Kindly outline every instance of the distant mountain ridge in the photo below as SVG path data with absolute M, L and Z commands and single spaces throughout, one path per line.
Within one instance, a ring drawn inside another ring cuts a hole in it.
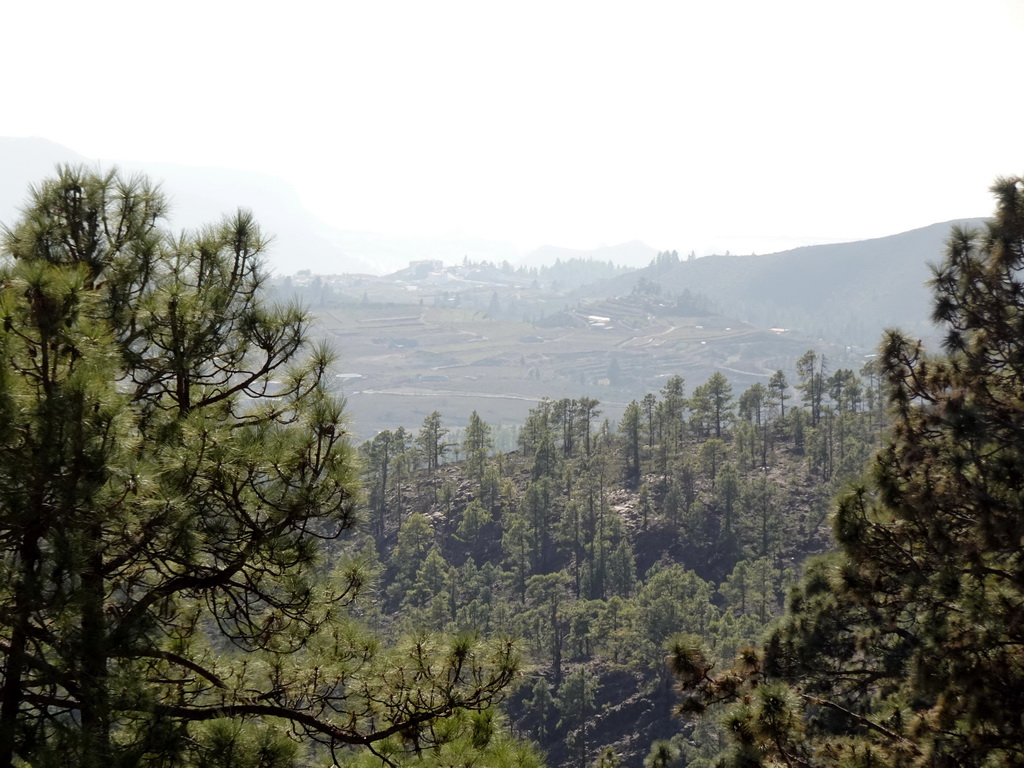
M 175 227 L 190 228 L 211 222 L 241 206 L 252 209 L 266 232 L 275 238 L 268 262 L 279 273 L 292 274 L 304 268 L 319 274 L 384 274 L 404 268 L 416 260 L 512 262 L 527 266 L 552 265 L 557 260 L 587 259 L 634 267 L 636 271 L 572 293 L 578 299 L 629 294 L 643 279 L 665 292 L 704 294 L 727 315 L 765 327 L 791 328 L 809 336 L 874 347 L 881 329 L 895 325 L 924 338 L 931 335 L 928 262 L 940 261 L 951 224 L 980 225 L 982 219 L 966 219 L 936 224 L 883 238 L 831 245 L 813 245 L 761 256 L 711 256 L 674 263 L 651 264 L 658 251 L 638 240 L 584 251 L 545 245 L 520 258 L 520 253 L 506 244 L 456 237 L 415 238 L 339 230 L 322 221 L 305 208 L 295 191 L 285 182 L 267 174 L 164 164 L 123 162 L 117 164 L 127 172 L 144 172 L 160 183 L 172 199 L 172 222 Z M 28 186 L 48 177 L 60 162 L 107 168 L 111 163 L 92 160 L 44 138 L 0 138 L 0 223 L 10 225 L 27 199 Z
M 925 285 L 932 275 L 928 265 L 941 261 L 952 226 L 980 227 L 985 219 L 973 218 L 944 222 L 885 237 L 840 244 L 813 245 L 767 255 L 731 256 L 708 256 L 667 265 L 655 265 L 611 280 L 602 286 L 606 292 L 619 295 L 631 292 L 644 279 L 662 291 L 680 293 L 685 290 L 706 295 L 727 314 L 766 327 L 794 328 L 808 335 L 874 347 L 883 328 L 897 327 L 922 337 L 932 336 L 930 294 Z

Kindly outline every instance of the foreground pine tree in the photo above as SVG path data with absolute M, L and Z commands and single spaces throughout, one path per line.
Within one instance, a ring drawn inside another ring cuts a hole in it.
M 298 308 L 272 306 L 261 299 L 263 238 L 251 216 L 244 212 L 198 232 L 175 237 L 165 228 L 166 198 L 146 180 L 67 168 L 32 191 L 22 219 L 4 231 L 0 283 L 0 765 L 284 765 L 309 759 L 306 744 L 316 741 L 332 751 L 360 746 L 392 757 L 458 736 L 443 720 L 455 712 L 484 710 L 515 672 L 509 646 L 483 648 L 464 640 L 443 644 L 420 639 L 389 648 L 353 621 L 345 610 L 362 585 L 359 570 L 330 566 L 324 555 L 353 523 L 354 470 L 339 403 L 327 390 L 332 354 L 308 343 L 309 318 Z
M 944 262 L 934 270 L 934 318 L 945 330 L 945 355 L 927 355 L 920 344 L 892 331 L 883 342 L 880 362 L 888 383 L 893 422 L 885 449 L 878 453 L 863 483 L 839 501 L 834 526 L 841 552 L 810 565 L 801 586 L 791 596 L 787 615 L 761 651 L 746 651 L 731 669 L 719 671 L 694 647 L 681 643 L 673 659 L 686 693 L 683 710 L 702 713 L 713 703 L 732 702 L 724 720 L 734 745 L 721 761 L 726 765 L 861 766 L 1006 766 L 1024 764 L 1024 238 L 1024 179 L 1008 178 L 993 185 L 998 209 L 984 232 L 953 230 Z

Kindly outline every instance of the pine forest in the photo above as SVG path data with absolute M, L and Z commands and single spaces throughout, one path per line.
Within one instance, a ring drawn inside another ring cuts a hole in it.
M 416 429 L 396 425 L 358 442 L 333 382 L 344 352 L 317 337 L 314 315 L 300 304 L 272 299 L 263 259 L 270 240 L 243 210 L 201 230 L 177 233 L 168 225 L 169 198 L 149 179 L 68 166 L 32 189 L 20 219 L 3 228 L 0 296 L 0 766 L 184 766 L 232 768 L 435 766 L 522 768 L 933 767 L 1024 766 L 1024 180 L 997 179 L 995 213 L 982 229 L 953 229 L 932 270 L 933 321 L 943 340 L 934 350 L 894 329 L 855 364 L 814 345 L 762 381 L 741 387 L 720 370 L 697 382 L 675 374 L 613 414 L 590 394 L 538 400 L 515 428 L 434 409 Z

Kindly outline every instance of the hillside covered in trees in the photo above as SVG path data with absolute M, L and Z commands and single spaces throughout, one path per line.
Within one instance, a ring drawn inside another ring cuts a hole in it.
M 385 430 L 362 446 L 370 528 L 379 572 L 383 626 L 521 637 L 528 665 L 506 710 L 518 735 L 536 739 L 556 765 L 588 766 L 608 749 L 625 765 L 639 765 L 657 743 L 680 731 L 671 716 L 674 693 L 664 660 L 674 641 L 687 632 L 701 638 L 724 663 L 757 637 L 781 610 L 786 589 L 799 575 L 805 557 L 829 549 L 828 500 L 868 459 L 883 419 L 876 367 L 827 371 L 820 356 L 810 350 L 800 360 L 794 389 L 780 370 L 767 387 L 757 384 L 738 394 L 720 373 L 688 391 L 681 377 L 670 378 L 662 390 L 630 404 L 616 426 L 602 418 L 601 404 L 590 397 L 540 402 L 518 433 L 518 451 L 491 454 L 491 427 L 473 413 L 465 430 L 449 431 L 435 411 L 416 432 Z M 693 758 L 712 750 L 721 736 L 713 727 L 674 749 Z
M 519 427 L 496 429 L 473 411 L 453 429 L 436 409 L 414 431 L 398 425 L 354 446 L 337 389 L 332 350 L 311 340 L 311 316 L 298 306 L 267 300 L 261 260 L 267 241 L 246 211 L 194 233 L 166 229 L 167 200 L 149 181 L 65 167 L 34 190 L 22 217 L 3 231 L 0 304 L 0 765 L 35 766 L 595 766 L 1006 766 L 1022 764 L 1024 552 L 1024 405 L 1024 179 L 999 180 L 996 215 L 983 232 L 955 228 L 943 263 L 934 268 L 934 320 L 945 331 L 943 355 L 893 330 L 878 355 L 852 367 L 809 348 L 793 365 L 740 388 L 718 369 L 696 382 L 676 375 L 609 414 L 591 393 L 536 401 Z
M 495 750 L 522 766 L 534 763 L 530 750 L 491 730 L 489 708 L 517 674 L 517 654 L 511 643 L 421 634 L 381 636 L 362 618 L 368 578 L 352 548 L 359 490 L 354 453 L 345 433 L 342 404 L 327 388 L 334 360 L 329 349 L 309 343 L 309 317 L 301 308 L 265 302 L 261 258 L 267 242 L 249 212 L 241 211 L 197 232 L 178 234 L 165 229 L 167 199 L 147 179 L 66 167 L 35 189 L 21 219 L 3 232 L 0 290 L 0 766 L 278 766 L 353 763 L 367 758 L 393 765 L 418 753 L 470 749 L 482 759 Z
M 945 331 L 942 354 L 928 353 L 920 342 L 890 331 L 881 347 L 880 365 L 886 382 L 892 422 L 883 445 L 859 482 L 839 498 L 833 524 L 839 551 L 813 561 L 790 596 L 787 613 L 759 650 L 744 651 L 731 668 L 717 668 L 709 655 L 689 639 L 675 648 L 673 663 L 687 692 L 682 710 L 705 714 L 723 704 L 729 738 L 722 765 L 878 766 L 1010 766 L 1024 763 L 1024 632 L 1021 609 L 1024 604 L 1024 404 L 1024 283 L 1024 178 L 1000 178 L 992 188 L 997 201 L 996 214 L 984 230 L 953 229 L 944 261 L 933 269 L 933 317 Z

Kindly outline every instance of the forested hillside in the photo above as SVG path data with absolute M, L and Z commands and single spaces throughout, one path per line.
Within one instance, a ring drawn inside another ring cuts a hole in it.
M 66 167 L 32 190 L 24 215 L 3 230 L 0 270 L 0 669 L 0 766 L 280 766 L 407 762 L 424 752 L 443 760 L 452 751 L 471 750 L 478 760 L 535 766 L 531 750 L 495 729 L 491 709 L 517 674 L 519 656 L 509 642 L 423 634 L 380 634 L 365 617 L 367 575 L 353 550 L 358 484 L 354 451 L 346 436 L 342 403 L 329 392 L 333 354 L 309 340 L 310 317 L 300 308 L 266 302 L 261 255 L 268 244 L 251 214 L 243 210 L 197 232 L 175 234 L 166 229 L 167 198 L 147 179 Z
M 66 167 L 31 191 L 23 216 L 2 231 L 0 272 L 0 766 L 291 768 L 295 766 L 577 768 L 1014 766 L 1024 764 L 1024 556 L 1024 178 L 996 182 L 997 213 L 983 230 L 953 228 L 943 262 L 932 269 L 933 320 L 944 333 L 942 355 L 898 331 L 887 332 L 877 358 L 850 351 L 834 366 L 818 348 L 740 388 L 719 365 L 700 381 L 658 376 L 661 386 L 612 409 L 589 393 L 535 401 L 520 427 L 490 425 L 474 410 L 453 429 L 436 409 L 414 431 L 399 425 L 355 446 L 338 392 L 335 354 L 311 335 L 313 319 L 300 305 L 268 301 L 262 259 L 268 240 L 244 209 L 194 233 L 167 229 L 167 198 L 147 179 Z M 587 315 L 587 333 L 608 334 L 608 317 Z M 657 293 L 650 284 L 623 307 L 642 305 Z M 676 254 L 658 254 L 654 267 L 679 267 Z
M 715 664 L 713 649 L 703 651 L 697 638 L 686 638 L 675 647 L 671 660 L 686 692 L 682 711 L 702 715 L 705 726 L 723 717 L 728 735 L 718 764 L 725 766 L 1017 766 L 1024 763 L 1024 513 L 1024 409 L 1021 398 L 1024 387 L 1024 178 L 1000 178 L 991 189 L 997 200 L 996 214 L 983 230 L 954 228 L 949 237 L 944 261 L 933 269 L 933 315 L 944 331 L 942 353 L 927 352 L 921 342 L 894 331 L 885 336 L 880 357 L 893 422 L 861 481 L 838 498 L 833 526 L 839 551 L 813 561 L 790 595 L 786 614 L 759 649 L 744 650 L 730 668 Z
M 518 434 L 518 451 L 491 454 L 491 428 L 473 413 L 465 430 L 449 431 L 435 411 L 415 433 L 387 429 L 363 445 L 369 521 L 378 560 L 383 627 L 518 637 L 529 660 L 517 691 L 505 707 L 516 734 L 536 740 L 548 754 L 551 765 L 588 766 L 608 749 L 626 766 L 640 766 L 657 741 L 670 739 L 681 727 L 671 716 L 675 695 L 664 659 L 676 638 L 692 633 L 724 661 L 755 639 L 781 610 L 787 586 L 799 577 L 805 557 L 831 547 L 827 518 L 830 498 L 867 460 L 882 422 L 878 372 L 870 363 L 861 371 L 824 369 L 822 358 L 810 350 L 801 358 L 794 388 L 780 371 L 770 381 L 736 393 L 721 373 L 688 389 L 681 377 L 672 377 L 661 390 L 629 404 L 617 425 L 603 418 L 600 402 L 587 397 L 538 402 Z M 720 736 L 712 727 L 684 743 L 690 759 L 713 752 Z

